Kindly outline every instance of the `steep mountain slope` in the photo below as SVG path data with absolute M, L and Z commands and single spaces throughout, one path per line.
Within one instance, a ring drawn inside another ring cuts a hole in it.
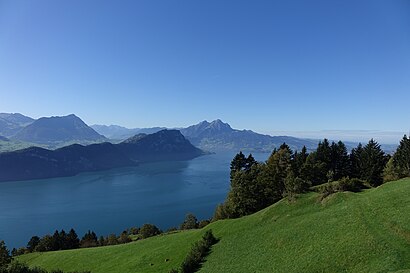
M 7 137 L 11 137 L 24 127 L 35 121 L 31 118 L 18 113 L 0 113 L 0 135 Z
M 155 237 L 123 245 L 42 253 L 35 253 L 21 256 L 16 258 L 33 266 L 40 266 L 50 270 L 58 268 L 68 271 L 79 270 L 90 270 L 94 273 L 121 272 L 169 272 L 171 268 L 177 268 L 189 250 L 192 243 L 198 240 L 205 230 L 211 229 L 220 240 L 213 248 L 199 272 L 236 272 L 240 273 L 259 272 L 287 272 L 291 273 L 312 272 L 410 272 L 410 213 L 410 202 L 408 196 L 410 189 L 410 178 L 384 184 L 377 188 L 358 193 L 343 192 L 332 195 L 320 202 L 316 193 L 303 194 L 293 203 L 283 200 L 255 214 L 237 219 L 218 221 L 209 225 L 204 230 L 196 230 Z
M 49 150 L 37 147 L 33 147 L 12 152 L 0 153 L 0 182 L 5 181 L 24 180 L 76 175 L 81 172 L 90 171 L 95 171 L 127 166 L 132 166 L 142 162 L 169 160 L 186 160 L 194 158 L 203 154 L 203 152 L 194 146 L 182 136 L 180 132 L 176 130 L 164 130 L 157 133 L 149 135 L 138 135 L 120 144 L 102 143 L 84 146 L 77 144 L 72 145 L 55 150 Z
M 45 144 L 54 142 L 83 141 L 104 141 L 105 137 L 96 132 L 75 115 L 71 114 L 71 115 L 59 117 L 45 117 L 37 120 L 20 130 L 13 138 L 17 140 L 41 144 Z
M 309 139 L 302 139 L 286 136 L 270 136 L 256 133 L 250 130 L 242 130 L 232 129 L 230 125 L 219 120 L 217 120 L 210 122 L 204 121 L 181 130 L 181 133 L 196 146 L 202 149 L 210 151 L 231 150 L 256 151 L 271 152 L 276 147 L 278 147 L 285 142 L 294 150 L 300 150 L 305 145 L 308 149 L 312 149 L 316 148 L 318 141 Z

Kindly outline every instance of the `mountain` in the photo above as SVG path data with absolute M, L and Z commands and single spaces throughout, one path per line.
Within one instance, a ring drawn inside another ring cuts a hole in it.
M 173 160 L 184 160 L 199 156 L 203 154 L 201 150 L 195 147 L 177 130 L 162 130 L 151 135 L 143 134 L 139 134 L 117 145 L 123 152 L 128 154 L 132 160 L 139 161 Z
M 99 142 L 104 141 L 107 139 L 95 131 L 86 124 L 78 117 L 73 114 L 67 116 L 43 117 L 37 120 L 25 127 L 21 129 L 18 133 L 13 136 L 13 139 L 23 141 L 39 144 L 45 144 L 61 142 L 67 142 L 71 141 L 80 143 L 85 142 Z
M 127 140 L 119 144 L 103 143 L 94 144 L 86 146 L 75 144 L 54 150 L 50 150 L 38 147 L 32 147 L 17 151 L 0 153 L 0 182 L 4 181 L 25 180 L 66 176 L 70 176 L 87 171 L 97 171 L 120 167 L 133 166 L 143 162 L 147 162 L 169 160 L 186 160 L 194 158 L 204 154 L 202 151 L 195 147 L 177 130 L 164 130 L 162 131 L 148 135 L 141 134 Z
M 278 147 L 285 142 L 293 149 L 300 150 L 304 145 L 309 149 L 316 149 L 318 141 L 311 139 L 303 139 L 287 136 L 272 136 L 260 134 L 249 130 L 242 130 L 232 129 L 230 125 L 218 119 L 211 122 L 203 121 L 195 125 L 190 126 L 181 130 L 181 133 L 194 145 L 202 149 L 210 151 L 227 150 L 234 150 L 270 152 L 276 147 Z
M 5 137 L 1 136 L 0 137 L 0 141 L 9 141 L 9 139 Z
M 19 113 L 0 113 L 0 135 L 8 137 L 11 137 L 24 127 L 35 121 L 31 118 L 23 115 Z
M 33 118 L 23 115 L 19 113 L 0 113 L 0 119 L 2 119 L 15 124 L 19 125 L 23 127 L 35 121 Z
M 239 151 L 239 150 L 251 152 L 270 152 L 276 147 L 278 147 L 285 142 L 293 149 L 299 150 L 305 145 L 309 150 L 317 147 L 318 140 L 310 139 L 305 139 L 287 136 L 272 136 L 260 134 L 249 130 L 240 130 L 234 129 L 228 124 L 218 119 L 211 122 L 203 121 L 195 125 L 190 126 L 186 128 L 178 128 L 181 132 L 193 145 L 205 150 L 214 152 L 219 151 Z M 121 126 L 113 125 L 108 126 L 104 125 L 92 125 L 91 127 L 101 134 L 111 139 L 125 139 L 140 133 L 151 134 L 167 128 L 160 127 L 144 128 L 139 128 L 129 129 Z
M 131 137 L 137 134 L 143 133 L 148 134 L 156 133 L 157 132 L 168 128 L 163 127 L 141 128 L 133 128 L 131 129 L 124 127 L 116 125 L 99 125 L 95 124 L 97 125 L 91 125 L 90 127 L 100 134 L 110 139 L 114 139 L 123 140 Z

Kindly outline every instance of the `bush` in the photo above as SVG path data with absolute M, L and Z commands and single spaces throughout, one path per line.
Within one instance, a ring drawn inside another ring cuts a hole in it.
M 344 177 L 335 184 L 336 190 L 339 191 L 345 191 L 358 192 L 362 190 L 364 186 L 364 181 L 357 178 L 353 178 L 351 179 Z
M 184 221 L 181 225 L 180 228 L 181 230 L 192 229 L 196 229 L 198 226 L 198 222 L 196 217 L 192 213 L 188 213 L 190 214 L 187 214 Z
M 349 179 L 351 178 L 345 177 L 338 181 L 330 182 L 327 183 L 322 185 L 318 188 L 319 194 L 320 192 L 321 199 L 323 199 L 332 194 L 338 192 L 349 191 L 354 192 L 358 192 L 362 190 L 365 186 L 364 185 L 365 181 L 355 178 Z
M 208 220 L 201 220 L 198 225 L 198 228 L 201 229 L 209 224 L 211 222 Z
M 190 251 L 183 261 L 181 265 L 180 272 L 183 273 L 192 273 L 197 271 L 200 267 L 204 259 L 208 254 L 212 245 L 219 241 L 213 236 L 212 230 L 208 230 L 202 237 L 200 241 L 194 243 Z M 169 273 L 174 273 L 179 272 L 173 268 Z
M 162 233 L 161 232 L 159 229 L 159 228 L 154 225 L 150 224 L 144 224 L 140 229 L 140 234 L 143 239 L 154 236 Z

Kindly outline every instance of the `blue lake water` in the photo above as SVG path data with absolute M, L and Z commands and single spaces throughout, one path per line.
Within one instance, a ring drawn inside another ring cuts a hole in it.
M 122 230 L 132 226 L 140 226 L 145 223 L 152 223 L 165 230 L 170 227 L 177 226 L 181 223 L 188 212 L 194 213 L 198 219 L 204 219 L 212 217 L 216 205 L 224 200 L 229 189 L 229 169 L 234 153 L 220 153 L 200 157 L 189 161 L 163 162 L 145 164 L 135 167 L 116 169 L 101 172 L 85 173 L 72 177 L 0 183 L 0 240 L 4 240 L 9 248 L 25 246 L 32 235 L 43 236 L 57 230 L 74 228 L 80 237 L 89 229 L 94 230 L 98 236 L 113 233 L 119 234 Z M 253 154 L 257 160 L 266 160 L 269 154 Z

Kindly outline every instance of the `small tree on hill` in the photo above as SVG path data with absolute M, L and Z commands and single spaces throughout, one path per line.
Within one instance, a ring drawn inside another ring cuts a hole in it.
M 140 232 L 140 234 L 143 239 L 157 235 L 161 233 L 161 232 L 158 227 L 154 226 L 156 225 L 149 224 L 145 224 L 141 227 Z
M 194 214 L 190 213 L 188 214 L 187 214 L 183 223 L 181 224 L 180 229 L 184 230 L 187 229 L 194 229 L 198 227 L 198 221 Z

